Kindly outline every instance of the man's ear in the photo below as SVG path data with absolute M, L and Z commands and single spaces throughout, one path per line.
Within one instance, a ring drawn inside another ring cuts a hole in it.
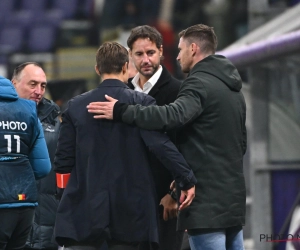
M 197 49 L 199 49 L 199 46 L 195 43 L 191 43 L 191 50 L 194 57 L 195 53 L 196 55 Z
M 99 75 L 100 77 L 100 73 L 97 67 L 97 65 L 95 65 L 95 70 L 98 76 Z
M 16 82 L 13 78 L 11 81 L 15 88 L 16 85 Z
M 161 58 L 163 55 L 163 45 L 161 45 L 160 49 L 159 47 L 159 53 Z
M 122 73 L 125 74 L 126 74 L 126 73 L 128 70 L 128 62 L 124 62 L 126 63 L 122 66 Z

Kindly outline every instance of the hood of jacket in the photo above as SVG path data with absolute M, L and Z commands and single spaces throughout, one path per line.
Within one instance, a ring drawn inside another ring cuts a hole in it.
M 13 101 L 18 99 L 18 95 L 13 85 L 10 80 L 1 76 L 0 77 L 0 99 L 10 100 Z
M 214 76 L 218 78 L 233 91 L 239 92 L 241 90 L 242 86 L 242 80 L 235 66 L 225 57 L 221 55 L 211 55 L 196 63 L 195 65 L 191 71 L 190 71 L 189 75 L 192 75 L 197 72 L 203 72 Z

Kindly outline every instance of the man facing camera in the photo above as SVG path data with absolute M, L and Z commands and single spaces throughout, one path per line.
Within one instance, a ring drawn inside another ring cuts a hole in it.
M 26 62 L 17 66 L 14 70 L 12 78 L 12 81 L 19 96 L 22 98 L 35 101 L 39 120 L 41 121 L 49 155 L 50 156 L 51 164 L 53 164 L 60 124 L 59 116 L 60 112 L 59 108 L 53 101 L 49 100 L 44 97 L 47 84 L 46 75 L 40 64 L 33 62 Z M 25 249 L 37 249 L 56 250 L 58 246 L 52 241 L 56 212 L 58 205 L 58 201 L 56 198 L 56 193 L 57 191 L 55 174 L 52 167 L 51 171 L 47 177 L 37 182 L 39 207 L 35 208 L 35 217 L 30 234 L 27 241 Z
M 174 102 L 180 89 L 181 82 L 173 77 L 161 63 L 163 56 L 163 39 L 161 34 L 153 27 L 147 25 L 143 25 L 132 29 L 127 41 L 132 62 L 138 71 L 136 75 L 128 80 L 128 87 L 136 91 L 145 93 L 155 98 L 157 105 L 161 106 Z M 170 189 L 170 185 L 173 180 L 172 175 L 166 168 L 162 167 L 162 165 L 156 157 L 152 155 L 150 158 L 151 167 L 154 177 L 157 196 L 159 207 L 159 222 L 160 250 L 180 250 L 183 237 L 183 231 L 176 231 L 178 205 L 177 202 L 176 192 Z M 174 144 L 176 144 L 176 130 L 168 131 L 168 135 Z

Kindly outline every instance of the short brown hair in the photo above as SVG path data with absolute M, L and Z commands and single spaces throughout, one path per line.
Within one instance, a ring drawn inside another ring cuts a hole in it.
M 120 73 L 125 63 L 129 61 L 128 53 L 127 49 L 118 43 L 116 42 L 106 42 L 101 45 L 97 51 L 96 56 L 97 69 L 99 70 L 100 74 L 107 73 L 107 74 L 114 73 Z
M 202 24 L 198 24 L 190 27 L 184 30 L 179 33 L 179 37 L 182 38 L 186 39 L 189 43 L 191 43 L 195 42 L 200 47 L 204 54 L 205 53 L 209 53 L 214 54 L 217 48 L 217 38 L 214 31 L 214 28 Z
M 144 26 L 138 26 L 132 29 L 131 32 L 131 33 L 127 40 L 127 44 L 131 51 L 132 49 L 133 44 L 137 39 L 142 38 L 149 38 L 150 40 L 151 41 L 155 43 L 157 48 L 160 49 L 162 45 L 163 41 L 162 35 L 160 34 L 156 28 L 146 25 L 142 25 Z

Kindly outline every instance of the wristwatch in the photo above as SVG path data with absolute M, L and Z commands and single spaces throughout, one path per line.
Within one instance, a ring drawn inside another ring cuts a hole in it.
M 169 190 L 168 194 L 176 201 L 177 201 L 177 196 L 176 192 L 172 191 L 174 190 Z

